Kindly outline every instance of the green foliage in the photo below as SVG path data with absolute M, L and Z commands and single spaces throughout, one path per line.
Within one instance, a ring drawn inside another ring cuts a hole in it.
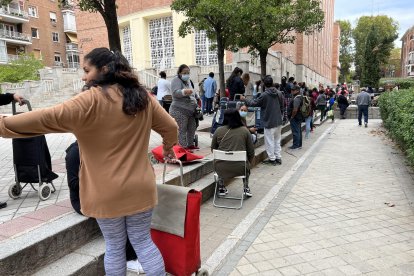
M 351 74 L 350 69 L 352 64 L 354 60 L 353 43 L 352 36 L 352 27 L 350 22 L 348 20 L 344 21 L 338 21 L 340 25 L 340 44 L 339 61 L 341 66 L 340 70 L 339 83 L 347 82 L 347 83 L 351 81 Z
M 380 15 L 376 16 L 363 16 L 358 19 L 357 25 L 352 32 L 354 40 L 355 46 L 355 59 L 356 73 L 357 77 L 361 77 L 362 70 L 366 63 L 364 58 L 368 34 L 374 25 L 378 32 L 379 39 L 377 43 L 377 57 L 379 61 L 380 66 L 387 63 L 390 53 L 394 46 L 394 41 L 398 36 L 398 23 L 392 18 L 385 15 Z
M 258 52 L 261 59 L 262 76 L 266 75 L 266 57 L 269 48 L 278 43 L 293 43 L 298 33 L 310 34 L 323 28 L 324 24 L 324 14 L 320 6 L 320 0 L 299 0 L 295 1 L 285 0 L 245 0 L 236 14 L 238 22 L 243 22 L 243 24 L 236 24 L 234 28 L 237 34 L 236 39 L 234 44 L 240 47 L 248 47 L 250 52 L 257 55 Z
M 379 103 L 381 115 L 384 125 L 388 129 L 391 136 L 402 148 L 406 153 L 412 165 L 414 162 L 414 88 L 409 89 L 382 93 L 379 99 Z
M 414 79 L 412 78 L 385 78 L 380 80 L 380 86 L 385 88 L 387 87 L 392 88 L 397 85 L 399 85 L 399 88 L 402 89 L 407 89 L 414 88 Z
M 13 61 L 9 64 L 0 66 L 1 70 L 0 71 L 0 82 L 9 82 L 13 83 L 20 82 L 24 80 L 38 80 L 39 78 L 38 70 L 43 68 L 43 63 L 32 55 L 21 55 L 18 59 Z
M 14 0 L 0 0 L 0 6 L 5 5 L 11 4 L 10 3 Z
M 380 59 L 379 54 L 380 56 L 378 45 L 380 43 L 380 39 L 378 31 L 376 27 L 372 26 L 371 30 L 370 30 L 366 39 L 365 50 L 363 58 L 364 58 L 364 62 L 362 67 L 361 78 L 361 86 L 368 86 L 377 88 L 379 85 L 379 81 L 381 77 L 380 72 Z

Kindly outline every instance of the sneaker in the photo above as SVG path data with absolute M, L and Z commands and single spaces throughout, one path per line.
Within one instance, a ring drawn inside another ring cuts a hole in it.
M 7 203 L 5 202 L 0 202 L 0 209 L 5 208 L 7 207 Z
M 291 150 L 297 149 L 301 149 L 302 147 L 291 146 L 287 148 Z
M 264 164 L 272 165 L 276 166 L 276 160 L 273 160 L 267 159 L 262 162 Z
M 244 190 L 244 195 L 247 197 L 252 197 L 252 194 L 249 187 L 245 187 Z
M 275 160 L 276 164 L 281 165 L 282 164 L 282 160 L 281 159 L 277 159 Z
M 145 273 L 143 269 L 141 264 L 140 264 L 138 260 L 127 261 L 127 270 L 129 270 L 135 272 L 139 274 L 143 274 Z
M 224 187 L 220 187 L 218 193 L 219 196 L 226 196 L 228 194 L 228 190 Z
M 366 122 L 365 124 L 365 128 L 367 128 L 368 124 Z

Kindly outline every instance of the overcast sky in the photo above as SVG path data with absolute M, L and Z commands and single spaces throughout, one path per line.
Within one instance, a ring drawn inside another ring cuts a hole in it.
M 401 47 L 401 42 L 400 40 L 402 36 L 410 27 L 414 26 L 414 0 L 335 0 L 335 20 L 349 20 L 354 27 L 359 16 L 370 15 L 386 15 L 391 17 L 399 23 L 399 37 L 395 44 L 399 47 Z

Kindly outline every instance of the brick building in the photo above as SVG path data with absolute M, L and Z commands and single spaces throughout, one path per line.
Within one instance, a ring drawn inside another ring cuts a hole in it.
M 79 58 L 77 46 L 75 14 L 69 0 L 67 4 L 60 7 L 57 0 L 32 0 L 28 1 L 18 0 L 13 0 L 9 5 L 0 7 L 0 63 L 7 63 L 17 58 L 17 55 L 24 53 L 32 53 L 36 58 L 41 59 L 46 66 L 54 66 L 79 67 Z
M 216 52 L 210 50 L 210 42 L 204 32 L 197 32 L 182 38 L 178 36 L 178 28 L 184 19 L 182 15 L 171 11 L 170 6 L 173 0 L 125 0 L 118 2 L 118 16 L 122 48 L 124 54 L 133 66 L 139 70 L 145 70 L 151 68 L 163 69 L 175 68 L 182 64 L 203 66 L 218 65 Z M 339 67 L 339 25 L 334 22 L 334 0 L 323 0 L 321 4 L 325 14 L 325 27 L 321 32 L 310 35 L 298 34 L 296 42 L 292 44 L 284 44 L 276 45 L 269 50 L 268 65 L 267 72 L 272 75 L 278 80 L 282 75 L 295 77 L 297 81 L 304 81 L 311 85 L 337 83 Z M 93 14 L 76 10 L 76 18 L 81 56 L 96 47 L 108 47 L 107 33 L 104 22 L 99 13 Z M 225 63 L 233 65 L 242 60 L 252 60 L 244 51 L 238 53 L 226 52 Z M 249 65 L 255 73 L 260 71 L 260 62 L 256 61 Z
M 401 76 L 404 77 L 414 77 L 414 26 L 413 26 L 407 30 L 403 36 L 401 40 L 402 41 L 401 58 L 401 72 L 402 70 Z

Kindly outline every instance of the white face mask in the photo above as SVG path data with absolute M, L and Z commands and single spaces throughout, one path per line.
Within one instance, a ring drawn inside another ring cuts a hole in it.
M 190 79 L 190 75 L 188 74 L 183 74 L 182 76 L 181 74 L 181 79 L 184 81 L 188 81 Z

